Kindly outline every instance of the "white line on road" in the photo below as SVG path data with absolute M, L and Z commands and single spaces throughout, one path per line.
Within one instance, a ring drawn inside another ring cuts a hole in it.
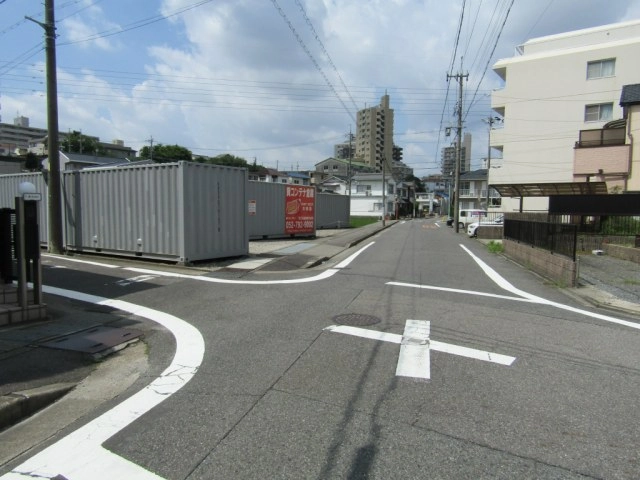
M 396 370 L 396 376 L 426 379 L 430 379 L 430 354 L 429 350 L 430 322 L 422 320 L 415 320 L 407 319 L 404 331 L 402 338 Z
M 450 288 L 427 285 L 415 284 L 399 282 L 388 282 L 385 284 L 389 285 L 413 288 L 434 290 L 443 291 L 454 293 L 460 293 L 464 294 L 482 296 L 502 299 L 523 302 L 537 303 L 535 300 L 519 297 L 508 296 L 477 291 Z
M 556 302 L 548 300 L 521 290 L 514 286 L 463 245 L 459 244 L 472 258 L 481 268 L 490 279 L 494 281 L 497 285 L 506 290 L 536 303 L 546 305 L 580 314 L 608 322 L 626 326 L 640 330 L 640 323 L 636 323 L 597 313 L 592 312 Z
M 509 356 L 481 350 L 430 340 L 430 349 L 444 353 L 447 353 L 465 357 L 508 366 L 512 365 L 516 358 Z M 341 325 L 332 325 L 323 329 L 324 330 L 337 333 L 341 333 L 368 339 L 400 344 L 402 343 L 402 335 L 365 329 L 363 328 Z
M 60 475 L 70 480 L 80 480 L 89 478 L 99 480 L 110 480 L 115 478 L 131 480 L 157 480 L 161 477 L 103 448 L 101 444 L 184 386 L 196 373 L 202 362 L 205 349 L 204 339 L 197 329 L 183 320 L 169 314 L 130 303 L 52 287 L 43 286 L 44 292 L 95 304 L 110 306 L 159 323 L 170 331 L 176 339 L 176 352 L 170 365 L 152 382 L 146 387 L 107 412 L 73 432 L 31 458 L 0 478 L 9 480 L 41 478 L 53 478 Z

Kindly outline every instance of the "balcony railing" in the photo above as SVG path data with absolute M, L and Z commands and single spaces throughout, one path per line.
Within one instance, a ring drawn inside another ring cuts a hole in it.
M 620 145 L 624 145 L 626 140 L 626 132 L 625 128 L 612 128 L 608 129 L 603 129 L 581 130 L 579 136 L 579 141 L 575 144 L 576 148 L 583 148 L 609 146 Z

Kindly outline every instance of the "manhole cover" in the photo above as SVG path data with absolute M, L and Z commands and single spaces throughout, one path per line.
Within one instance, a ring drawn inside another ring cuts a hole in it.
M 333 317 L 333 321 L 338 324 L 342 325 L 357 326 L 364 326 L 373 325 L 379 323 L 381 320 L 377 317 L 370 315 L 358 314 L 353 313 L 349 314 L 344 314 Z

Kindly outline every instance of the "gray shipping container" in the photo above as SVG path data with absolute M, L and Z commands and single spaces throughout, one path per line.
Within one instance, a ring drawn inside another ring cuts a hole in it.
M 350 197 L 347 195 L 342 195 L 326 193 L 320 193 L 316 195 L 316 229 L 325 229 L 346 228 L 350 226 Z
M 246 193 L 247 175 L 245 169 L 185 162 L 91 169 L 62 172 L 64 243 L 68 250 L 109 253 L 147 258 L 172 260 L 183 263 L 248 254 L 248 238 L 246 224 Z M 40 206 L 40 237 L 44 244 L 48 239 L 46 216 L 47 202 L 45 183 L 41 174 L 0 176 L 0 207 L 13 207 L 19 184 L 25 180 L 35 184 L 43 199 Z
M 63 173 L 65 201 L 70 207 L 67 212 L 66 233 L 68 250 L 103 252 L 173 260 L 183 263 L 248 254 L 248 237 L 246 231 L 245 199 L 246 169 L 201 164 L 190 162 L 172 163 L 83 170 Z

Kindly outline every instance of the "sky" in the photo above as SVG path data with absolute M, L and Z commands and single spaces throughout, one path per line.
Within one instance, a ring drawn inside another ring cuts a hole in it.
M 194 154 L 212 156 L 229 153 L 280 171 L 313 169 L 315 164 L 333 155 L 333 147 L 356 132 L 356 111 L 379 104 L 386 92 L 394 112 L 394 143 L 404 149 L 404 161 L 420 177 L 440 172 L 441 150 L 454 140 L 444 135 L 446 127 L 456 127 L 457 74 L 469 74 L 463 82 L 463 132 L 473 134 L 472 169 L 480 168 L 487 151 L 491 90 L 501 86 L 491 67 L 498 59 L 515 56 L 515 48 L 532 38 L 640 18 L 640 2 L 627 0 L 250 0 L 55 0 L 59 126 L 61 131 L 77 130 L 106 142 L 117 139 L 137 150 L 152 142 L 188 147 Z M 31 127 L 47 128 L 44 29 L 36 22 L 44 22 L 43 0 L 0 0 L 0 115 L 2 123 L 12 123 L 17 114 L 29 118 Z

